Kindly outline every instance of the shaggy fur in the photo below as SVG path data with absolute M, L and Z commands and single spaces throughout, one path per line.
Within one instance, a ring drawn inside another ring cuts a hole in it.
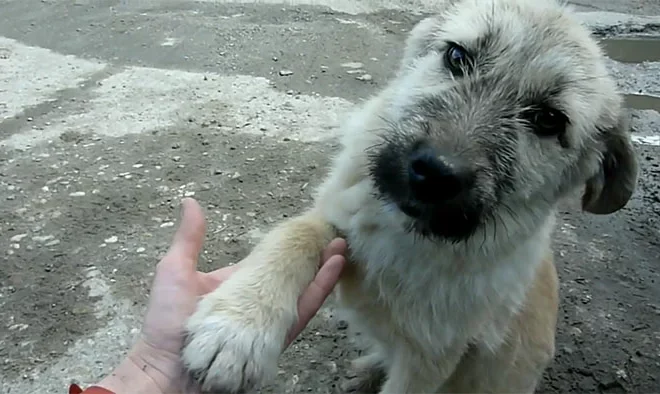
M 296 320 L 297 298 L 314 277 L 322 249 L 338 234 L 347 238 L 351 260 L 336 291 L 352 325 L 368 339 L 368 354 L 353 363 L 360 375 L 346 386 L 347 391 L 374 389 L 382 393 L 481 392 L 532 393 L 553 355 L 558 299 L 557 276 L 552 258 L 551 237 L 559 201 L 586 185 L 581 204 L 586 212 L 608 214 L 624 207 L 635 189 L 638 171 L 621 96 L 606 69 L 599 45 L 564 6 L 546 0 L 466 0 L 441 4 L 437 16 L 421 21 L 409 35 L 398 73 L 382 91 L 360 108 L 343 128 L 343 149 L 337 156 L 310 209 L 272 229 L 241 263 L 244 267 L 218 289 L 204 298 L 187 325 L 188 338 L 181 355 L 186 369 L 205 391 L 238 393 L 253 388 L 274 376 L 287 331 Z

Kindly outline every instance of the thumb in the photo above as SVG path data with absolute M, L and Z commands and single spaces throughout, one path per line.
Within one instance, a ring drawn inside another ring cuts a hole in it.
M 179 226 L 174 236 L 173 241 L 167 254 L 175 256 L 179 259 L 183 259 L 196 262 L 203 246 L 206 230 L 206 226 L 204 214 L 200 206 L 197 201 L 191 198 L 184 198 L 182 201 L 181 216 Z

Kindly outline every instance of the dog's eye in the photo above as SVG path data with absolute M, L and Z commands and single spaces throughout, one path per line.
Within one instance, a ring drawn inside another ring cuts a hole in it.
M 563 134 L 565 131 L 568 123 L 568 119 L 564 113 L 556 109 L 547 107 L 541 107 L 533 110 L 529 115 L 529 120 L 535 129 L 535 132 L 540 136 L 553 136 Z
M 446 65 L 455 76 L 463 75 L 470 63 L 470 57 L 466 49 L 457 44 L 450 43 L 448 48 L 445 54 L 445 61 Z

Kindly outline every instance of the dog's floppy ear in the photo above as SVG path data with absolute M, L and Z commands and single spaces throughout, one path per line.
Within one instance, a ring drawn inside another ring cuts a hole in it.
M 616 126 L 603 131 L 600 136 L 603 149 L 600 170 L 587 181 L 585 191 L 582 198 L 582 210 L 595 214 L 609 214 L 617 211 L 624 207 L 630 199 L 636 187 L 639 169 L 638 159 L 631 140 L 629 114 L 624 109 Z

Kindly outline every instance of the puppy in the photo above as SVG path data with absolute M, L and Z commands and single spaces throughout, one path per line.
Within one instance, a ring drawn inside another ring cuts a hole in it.
M 619 91 L 606 69 L 602 51 L 588 32 L 561 3 L 532 0 L 466 0 L 441 4 L 437 15 L 419 22 L 408 37 L 398 73 L 384 89 L 357 111 L 343 128 L 343 150 L 335 157 L 328 175 L 318 189 L 313 206 L 300 215 L 277 225 L 240 264 L 244 267 L 218 289 L 204 298 L 187 324 L 187 339 L 181 355 L 185 367 L 204 391 L 239 393 L 253 388 L 274 376 L 288 329 L 295 323 L 297 298 L 314 277 L 322 249 L 337 235 L 347 238 L 351 260 L 336 290 L 353 326 L 368 340 L 368 353 L 354 362 L 360 377 L 345 388 L 349 391 L 375 389 L 382 393 L 481 392 L 532 393 L 554 354 L 558 298 L 557 275 L 552 257 L 551 235 L 559 202 L 584 186 L 582 210 L 596 214 L 609 214 L 624 207 L 636 187 L 638 168 Z

